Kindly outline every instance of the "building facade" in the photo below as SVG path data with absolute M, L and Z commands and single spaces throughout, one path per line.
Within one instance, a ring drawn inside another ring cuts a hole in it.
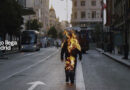
M 47 31 L 49 27 L 49 0 L 35 0 L 34 5 L 34 9 L 36 12 L 36 16 L 40 23 L 41 21 L 43 25 L 43 26 L 42 30 L 45 31 Z
M 72 0 L 73 5 L 72 8 L 72 13 L 71 20 L 72 26 L 78 26 L 83 27 L 92 26 L 98 23 L 101 24 L 102 22 L 102 9 L 101 11 L 102 7 L 101 4 L 101 0 Z
M 49 0 L 18 0 L 18 3 L 22 5 L 24 8 L 29 9 L 33 9 L 35 12 L 35 14 L 32 14 L 24 16 L 23 15 L 24 19 L 24 23 L 25 23 L 29 20 L 32 19 L 36 19 L 40 22 L 42 23 L 43 27 L 42 29 L 41 27 L 41 32 L 48 30 L 49 26 Z
M 107 8 L 105 9 L 107 10 L 106 15 L 107 13 L 106 18 L 106 26 L 111 26 L 112 24 L 112 11 L 113 9 L 112 4 L 112 0 L 107 0 L 106 3 Z
M 57 20 L 55 11 L 53 7 L 51 6 L 50 10 L 49 11 L 49 19 L 50 27 L 53 27 L 54 26 L 55 28 L 56 24 L 56 20 Z
M 129 52 L 130 50 L 130 0 L 107 0 L 107 23 L 106 25 L 110 27 L 110 28 L 109 32 L 110 31 L 112 35 L 111 36 L 113 37 L 112 40 L 114 44 L 114 48 L 116 48 L 117 52 L 118 53 L 122 54 L 126 51 L 124 49 L 124 45 L 128 44 L 129 46 Z
M 61 21 L 61 26 L 62 30 L 64 30 L 68 28 L 69 26 L 70 28 L 70 25 L 68 21 Z

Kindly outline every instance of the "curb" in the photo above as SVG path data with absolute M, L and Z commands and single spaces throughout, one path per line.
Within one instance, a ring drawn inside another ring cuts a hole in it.
M 1 57 L 0 58 L 1 59 L 8 59 L 8 57 L 3 57 L 5 56 Z
M 125 66 L 130 67 L 130 63 L 128 64 L 129 63 L 124 63 L 124 62 L 117 59 L 101 51 L 96 48 L 96 52 L 97 51 L 108 57 L 121 64 Z
M 17 51 L 10 52 L 4 53 L 1 57 L 0 55 L 0 59 L 8 59 L 8 55 L 7 57 L 6 55 L 14 54 L 20 52 L 19 50 Z
M 18 51 L 20 50 L 16 51 L 4 53 L 4 55 L 7 55 L 17 53 L 21 51 Z

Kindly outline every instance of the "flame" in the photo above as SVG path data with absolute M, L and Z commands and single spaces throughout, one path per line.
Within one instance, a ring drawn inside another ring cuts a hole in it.
M 68 70 L 74 70 L 75 61 L 75 57 L 71 56 L 67 58 L 65 65 L 65 69 Z
M 67 31 L 65 29 L 64 33 L 68 39 L 67 40 L 68 43 L 67 48 L 70 55 L 70 57 L 67 57 L 66 64 L 65 66 L 66 70 L 73 70 L 75 65 L 75 57 L 74 57 L 71 55 L 72 51 L 72 50 L 77 49 L 80 51 L 81 51 L 81 48 L 79 42 L 78 42 L 76 34 L 75 35 L 74 31 L 68 31 L 70 32 Z M 62 44 L 62 48 L 63 47 L 64 41 Z M 72 34 L 70 35 L 69 36 L 69 32 Z
M 76 48 L 80 51 L 81 51 L 81 48 L 79 43 L 77 39 L 77 37 L 73 31 L 71 31 L 72 37 L 71 35 L 68 39 L 68 51 L 71 53 L 72 50 Z
M 65 30 L 63 34 L 66 35 L 67 38 L 71 38 L 70 37 L 67 31 Z

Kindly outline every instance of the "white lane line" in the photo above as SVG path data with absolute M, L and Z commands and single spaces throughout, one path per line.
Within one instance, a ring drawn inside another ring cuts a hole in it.
M 57 53 L 58 53 L 59 50 L 57 50 L 57 51 L 53 53 L 45 58 L 39 61 L 38 62 L 31 65 L 21 70 L 10 75 L 0 80 L 0 84 L 3 80 L 4 81 L 12 77 L 13 76 L 23 72 L 33 67 L 34 67 L 42 62 L 47 60 L 49 58 Z
M 85 85 L 84 81 L 82 68 L 81 61 L 77 60 L 77 64 L 76 73 L 76 90 L 85 90 Z
M 23 57 L 28 56 L 35 54 L 38 54 L 39 56 L 39 52 L 36 52 L 32 53 L 27 53 L 26 55 L 26 52 L 24 56 L 23 54 Z M 45 50 L 44 51 L 45 53 Z M 41 55 L 41 54 L 40 53 L 40 55 Z
M 27 56 L 32 55 L 37 53 L 30 53 L 22 56 Z

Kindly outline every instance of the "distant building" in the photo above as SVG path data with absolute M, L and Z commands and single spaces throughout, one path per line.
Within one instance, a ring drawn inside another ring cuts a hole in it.
M 56 26 L 56 14 L 54 9 L 52 5 L 49 11 L 49 19 L 50 27 Z
M 72 8 L 72 13 L 71 20 L 72 26 L 78 26 L 82 27 L 91 26 L 95 26 L 95 24 L 101 24 L 102 22 L 102 20 L 101 11 L 102 13 L 101 8 L 102 10 L 101 4 L 101 0 L 72 0 L 73 5 Z
M 58 32 L 60 32 L 62 30 L 61 25 L 61 21 L 60 23 L 59 18 L 56 18 L 56 23 L 55 27 Z
M 45 29 L 47 31 L 49 28 L 49 0 L 43 0 L 42 10 L 41 15 L 42 13 L 42 19 L 44 31 Z
M 61 21 L 61 26 L 62 30 L 64 30 L 68 27 L 70 27 L 70 25 L 68 21 Z

